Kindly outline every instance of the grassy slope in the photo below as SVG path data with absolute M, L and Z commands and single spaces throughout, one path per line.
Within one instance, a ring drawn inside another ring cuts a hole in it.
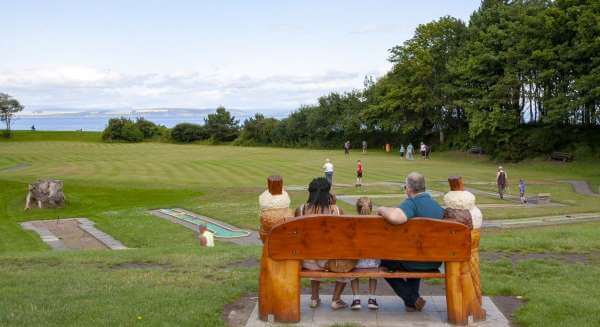
M 80 325 L 89 323 L 107 325 L 129 325 L 139 321 L 139 315 L 145 324 L 204 325 L 221 325 L 220 312 L 223 305 L 243 293 L 256 288 L 256 268 L 237 268 L 221 273 L 231 263 L 249 256 L 258 256 L 259 247 L 245 248 L 221 244 L 214 250 L 199 252 L 192 232 L 146 214 L 146 209 L 162 207 L 183 207 L 245 227 L 257 228 L 257 195 L 264 189 L 266 175 L 282 174 L 287 184 L 301 185 L 319 174 L 323 158 L 330 157 L 336 166 L 336 180 L 342 183 L 352 183 L 356 153 L 349 160 L 337 151 L 162 144 L 158 143 L 126 144 L 98 143 L 99 134 L 83 133 L 85 142 L 75 142 L 78 133 L 50 133 L 46 135 L 56 141 L 34 141 L 29 133 L 25 132 L 16 138 L 32 142 L 0 141 L 0 169 L 28 162 L 30 167 L 0 174 L 0 294 L 0 325 Z M 571 323 L 585 324 L 592 301 L 579 302 L 571 294 L 598 294 L 597 286 L 589 284 L 588 274 L 598 274 L 598 263 L 587 266 L 525 261 L 515 266 L 502 262 L 483 263 L 484 290 L 490 294 L 517 294 L 526 296 L 531 302 L 519 313 L 519 320 L 525 324 L 551 324 L 574 319 Z M 419 170 L 426 174 L 433 188 L 444 190 L 446 184 L 434 182 L 453 174 L 461 174 L 469 181 L 493 181 L 495 163 L 454 153 L 436 155 L 435 160 L 424 162 L 407 162 L 383 153 L 371 153 L 363 157 L 367 181 L 401 180 L 408 171 Z M 58 217 L 87 217 L 97 222 L 99 227 L 136 250 L 117 252 L 112 251 L 50 252 L 36 236 L 21 229 L 16 222 L 37 219 L 51 219 Z M 552 229 L 536 229 L 486 234 L 481 247 L 487 250 L 533 252 L 556 251 L 563 252 L 598 251 L 598 224 L 588 224 Z M 558 164 L 534 161 L 517 165 L 507 165 L 513 186 L 519 176 L 545 184 L 568 178 L 598 181 L 597 173 L 589 163 Z M 27 183 L 41 177 L 64 178 L 68 204 L 65 209 L 22 211 Z M 582 204 L 569 210 L 600 211 L 599 205 L 575 194 L 559 184 L 556 196 Z M 167 265 L 154 269 L 112 269 L 114 265 L 127 262 L 147 262 Z M 371 187 L 364 190 L 338 189 L 338 193 L 393 193 L 400 190 L 393 187 Z M 291 192 L 294 206 L 306 199 L 305 192 Z M 557 283 L 572 285 L 552 296 Z M 549 208 L 534 214 L 552 214 L 557 208 Z M 353 211 L 351 206 L 343 204 L 345 211 Z

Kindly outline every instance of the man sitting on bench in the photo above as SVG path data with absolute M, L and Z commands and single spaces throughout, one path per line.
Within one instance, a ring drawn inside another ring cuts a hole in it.
M 400 204 L 397 208 L 385 207 L 380 207 L 376 213 L 382 216 L 389 222 L 393 224 L 402 224 L 414 217 L 424 217 L 436 219 L 442 219 L 444 214 L 444 210 L 426 191 L 425 177 L 418 172 L 412 172 L 406 178 L 404 187 L 407 199 Z M 391 278 L 385 279 L 397 295 L 403 299 L 405 306 L 407 312 L 421 311 L 425 305 L 426 301 L 419 296 L 420 278 L 397 279 Z M 426 271 L 437 270 L 441 266 L 441 262 L 419 262 L 386 260 L 382 260 L 381 265 L 391 271 Z

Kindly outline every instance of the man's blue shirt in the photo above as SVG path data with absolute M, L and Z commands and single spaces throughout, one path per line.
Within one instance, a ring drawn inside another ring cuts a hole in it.
M 443 219 L 444 209 L 433 199 L 429 193 L 422 192 L 411 198 L 410 197 L 403 201 L 398 207 L 403 211 L 407 218 L 409 220 L 415 217 L 423 217 L 435 219 Z M 438 269 L 441 263 L 437 262 L 405 262 L 403 265 L 411 270 L 433 270 Z

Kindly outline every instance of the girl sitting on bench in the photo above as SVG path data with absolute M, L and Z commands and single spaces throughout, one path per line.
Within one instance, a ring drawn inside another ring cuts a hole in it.
M 368 308 L 372 310 L 377 310 L 379 307 L 375 295 L 377 284 L 377 278 L 369 278 L 369 291 Z M 360 197 L 356 203 L 356 208 L 359 215 L 370 215 L 372 212 L 372 203 L 370 199 L 366 197 Z M 353 294 L 353 301 L 351 305 L 351 310 L 357 310 L 361 309 L 361 302 L 357 295 L 359 291 L 359 278 L 356 278 L 351 281 L 351 285 Z M 355 268 L 358 269 L 373 268 L 377 268 L 380 266 L 381 260 L 377 259 L 360 259 Z
M 295 216 L 302 216 L 314 214 L 339 215 L 343 214 L 342 209 L 335 204 L 335 197 L 330 193 L 331 185 L 327 179 L 323 177 L 312 179 L 308 189 L 309 193 L 309 197 L 306 203 L 302 204 L 295 212 Z M 333 292 L 331 307 L 335 310 L 345 308 L 348 306 L 345 302 L 341 300 L 341 295 L 347 283 L 343 280 L 337 280 L 335 284 L 334 294 Z M 310 307 L 315 308 L 319 306 L 321 301 L 319 295 L 320 279 L 311 279 L 311 300 Z M 325 270 L 328 260 L 304 260 L 302 264 L 303 268 L 309 270 Z

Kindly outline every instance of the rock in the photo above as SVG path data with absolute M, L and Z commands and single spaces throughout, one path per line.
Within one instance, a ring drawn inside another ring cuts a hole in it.
M 29 191 L 27 195 L 25 209 L 31 209 L 32 207 L 45 208 L 55 208 L 64 206 L 65 200 L 65 196 L 63 192 L 63 181 L 59 180 L 40 180 L 35 183 L 29 185 Z

